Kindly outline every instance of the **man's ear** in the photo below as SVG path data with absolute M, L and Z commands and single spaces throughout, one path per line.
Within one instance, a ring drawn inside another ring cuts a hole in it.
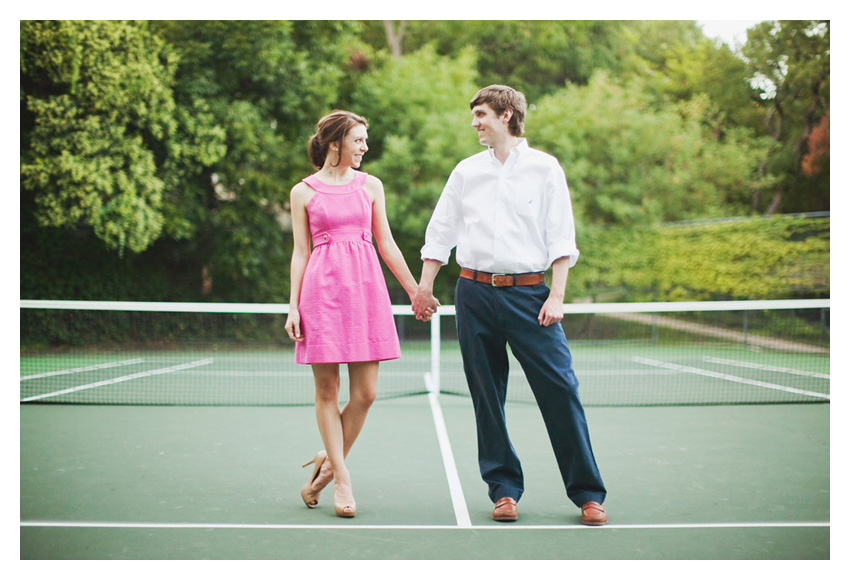
M 504 114 L 503 112 L 502 118 L 505 123 L 508 123 L 512 117 L 513 113 L 513 109 L 505 109 Z

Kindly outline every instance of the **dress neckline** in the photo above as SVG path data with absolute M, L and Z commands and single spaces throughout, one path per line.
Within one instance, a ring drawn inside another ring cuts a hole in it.
M 353 179 L 347 183 L 336 185 L 328 184 L 320 180 L 315 173 L 302 180 L 305 182 L 318 192 L 327 193 L 350 193 L 361 189 L 363 184 L 366 180 L 367 174 L 363 172 L 355 170 L 355 174 Z

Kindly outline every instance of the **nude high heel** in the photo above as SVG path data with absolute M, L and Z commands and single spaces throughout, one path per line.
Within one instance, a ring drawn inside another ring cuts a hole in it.
M 334 506 L 336 515 L 337 517 L 346 518 L 352 518 L 356 516 L 356 504 L 354 505 L 347 505 L 343 506 L 337 505 Z
M 327 460 L 327 452 L 323 450 L 318 452 L 313 459 L 302 466 L 303 467 L 313 464 L 314 467 L 310 478 L 301 489 L 301 495 L 304 502 L 308 508 L 314 508 L 318 506 L 318 501 L 321 490 L 313 490 L 312 484 L 318 476 L 323 463 Z
M 343 504 L 337 503 L 336 494 L 336 483 L 335 488 L 334 506 L 336 517 L 351 518 L 355 517 L 356 513 L 356 504 L 352 499 L 352 502 Z

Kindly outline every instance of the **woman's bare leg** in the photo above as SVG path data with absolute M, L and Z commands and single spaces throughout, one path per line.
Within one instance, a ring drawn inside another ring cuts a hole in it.
M 316 387 L 316 411 L 319 427 L 328 455 L 328 460 L 323 465 L 317 478 L 313 483 L 313 488 L 318 490 L 324 488 L 331 480 L 336 479 L 335 497 L 339 499 L 336 503 L 348 505 L 354 505 L 350 477 L 344 461 L 363 427 L 369 410 L 375 399 L 379 363 L 374 361 L 349 364 L 350 394 L 349 401 L 340 412 L 338 403 L 340 384 L 339 367 L 335 364 L 313 364 Z

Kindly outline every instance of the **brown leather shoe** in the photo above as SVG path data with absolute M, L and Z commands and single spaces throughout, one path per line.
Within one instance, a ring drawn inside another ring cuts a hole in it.
M 586 502 L 581 509 L 581 523 L 590 526 L 601 526 L 607 524 L 608 520 L 607 513 L 604 507 L 600 504 L 596 502 Z
M 492 518 L 497 521 L 516 521 L 518 517 L 517 506 L 517 502 L 514 498 L 508 497 L 504 497 L 499 499 L 496 503 L 492 514 Z

